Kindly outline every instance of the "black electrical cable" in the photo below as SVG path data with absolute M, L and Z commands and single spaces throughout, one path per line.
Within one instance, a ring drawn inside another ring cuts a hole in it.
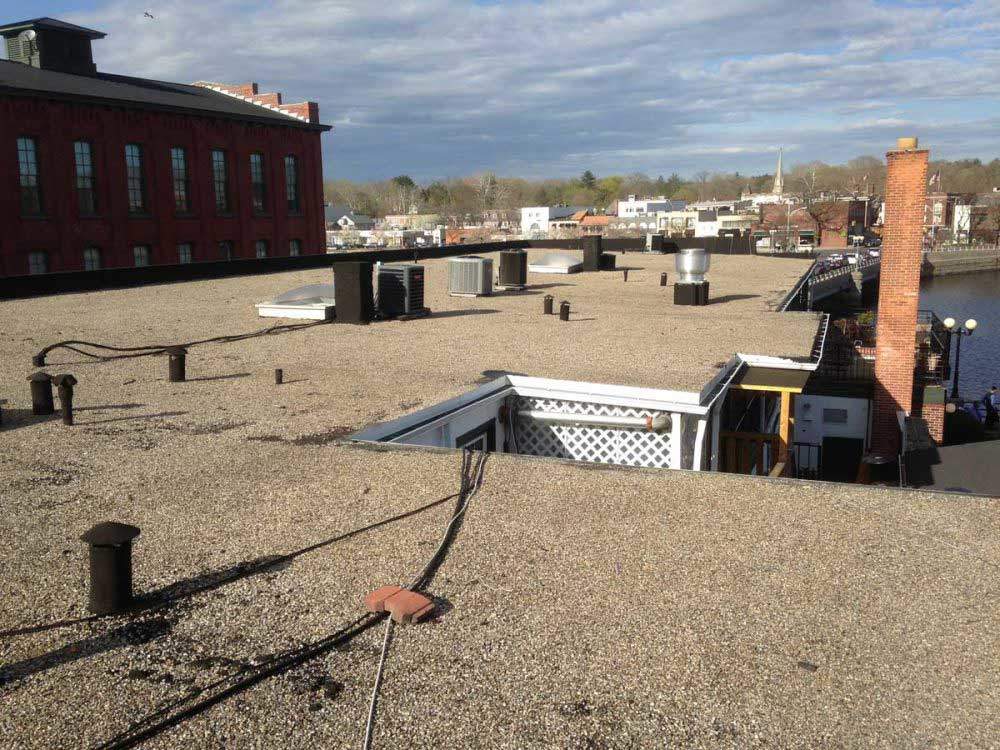
M 100 615 L 91 615 L 76 619 L 67 619 L 54 622 L 16 628 L 0 631 L 0 638 L 4 638 L 37 633 L 99 620 L 119 617 L 123 614 L 144 616 L 170 606 L 183 599 L 214 590 L 228 584 L 249 576 L 258 574 L 293 560 L 303 555 L 363 533 L 407 518 L 438 506 L 459 496 L 452 494 L 413 509 L 340 534 L 286 554 L 269 557 L 240 566 L 229 574 L 184 590 L 177 594 L 158 598 L 148 603 L 139 602 L 134 608 L 125 613 Z
M 247 333 L 224 335 L 189 342 L 172 344 L 156 344 L 134 347 L 122 347 L 80 340 L 66 340 L 49 345 L 39 351 L 33 358 L 33 365 L 44 366 L 46 357 L 50 352 L 59 349 L 65 349 L 101 362 L 122 359 L 160 355 L 172 348 L 180 348 L 187 349 L 199 345 L 215 343 L 230 343 L 274 334 L 307 329 L 332 322 L 327 320 L 298 324 L 279 324 Z M 84 350 L 79 347 L 115 352 L 115 354 L 101 354 Z
M 223 701 L 271 677 L 307 662 L 343 644 L 387 617 L 387 613 L 369 613 L 353 620 L 318 641 L 295 648 L 267 659 L 255 666 L 256 671 L 252 674 L 241 673 L 236 682 L 186 708 L 170 713 L 195 696 L 182 697 L 145 716 L 114 737 L 96 746 L 94 750 L 121 750 L 134 747 Z M 468 501 L 482 485 L 487 454 L 481 454 L 477 462 L 474 476 L 469 476 L 472 465 L 471 451 L 463 451 L 461 483 L 455 508 L 440 546 L 420 574 L 411 589 L 429 584 L 449 549 L 461 518 L 468 506 Z M 220 688 L 233 678 L 224 677 L 200 690 L 198 695 Z M 454 494 L 433 504 L 444 502 Z
M 440 545 L 420 574 L 408 588 L 414 592 L 426 588 L 444 560 L 471 500 L 482 485 L 485 475 L 485 465 L 488 453 L 482 452 L 476 460 L 473 468 L 472 451 L 463 451 L 461 474 L 461 488 L 459 499 Z M 370 750 L 374 739 L 374 730 L 378 697 L 381 687 L 393 631 L 393 621 L 391 617 L 387 622 L 372 692 L 366 723 L 362 750 Z

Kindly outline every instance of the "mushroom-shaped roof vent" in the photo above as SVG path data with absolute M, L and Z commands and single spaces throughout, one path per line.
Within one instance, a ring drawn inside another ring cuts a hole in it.
M 34 373 L 27 378 L 29 381 L 36 382 L 51 382 L 52 376 L 48 373 L 43 371 L 39 371 Z
M 82 541 L 93 545 L 106 546 L 114 546 L 129 542 L 141 534 L 140 528 L 131 525 L 114 522 L 104 522 L 94 526 L 80 537 Z
M 65 385 L 71 387 L 75 385 L 79 382 L 72 374 L 61 374 L 54 377 L 53 380 L 57 386 Z

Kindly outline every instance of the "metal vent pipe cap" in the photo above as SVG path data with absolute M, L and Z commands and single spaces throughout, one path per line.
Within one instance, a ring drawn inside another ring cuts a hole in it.
M 89 544 L 99 546 L 116 546 L 130 542 L 140 535 L 141 531 L 138 527 L 116 522 L 104 522 L 94 526 L 82 535 L 79 539 Z

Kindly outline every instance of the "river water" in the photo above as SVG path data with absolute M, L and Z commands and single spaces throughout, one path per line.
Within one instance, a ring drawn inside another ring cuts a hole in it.
M 974 334 L 963 338 L 961 354 L 959 392 L 964 398 L 979 398 L 993 385 L 1000 385 L 1000 271 L 947 276 L 925 279 L 921 285 L 919 308 L 934 311 L 941 319 L 952 317 L 961 322 L 969 318 L 977 319 L 978 325 Z

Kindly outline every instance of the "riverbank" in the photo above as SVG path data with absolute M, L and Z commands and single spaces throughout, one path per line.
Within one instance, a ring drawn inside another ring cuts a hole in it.
M 963 250 L 939 251 L 925 253 L 924 259 L 921 270 L 921 278 L 928 278 L 978 272 L 1000 271 L 1000 249 L 993 247 L 986 247 Z

